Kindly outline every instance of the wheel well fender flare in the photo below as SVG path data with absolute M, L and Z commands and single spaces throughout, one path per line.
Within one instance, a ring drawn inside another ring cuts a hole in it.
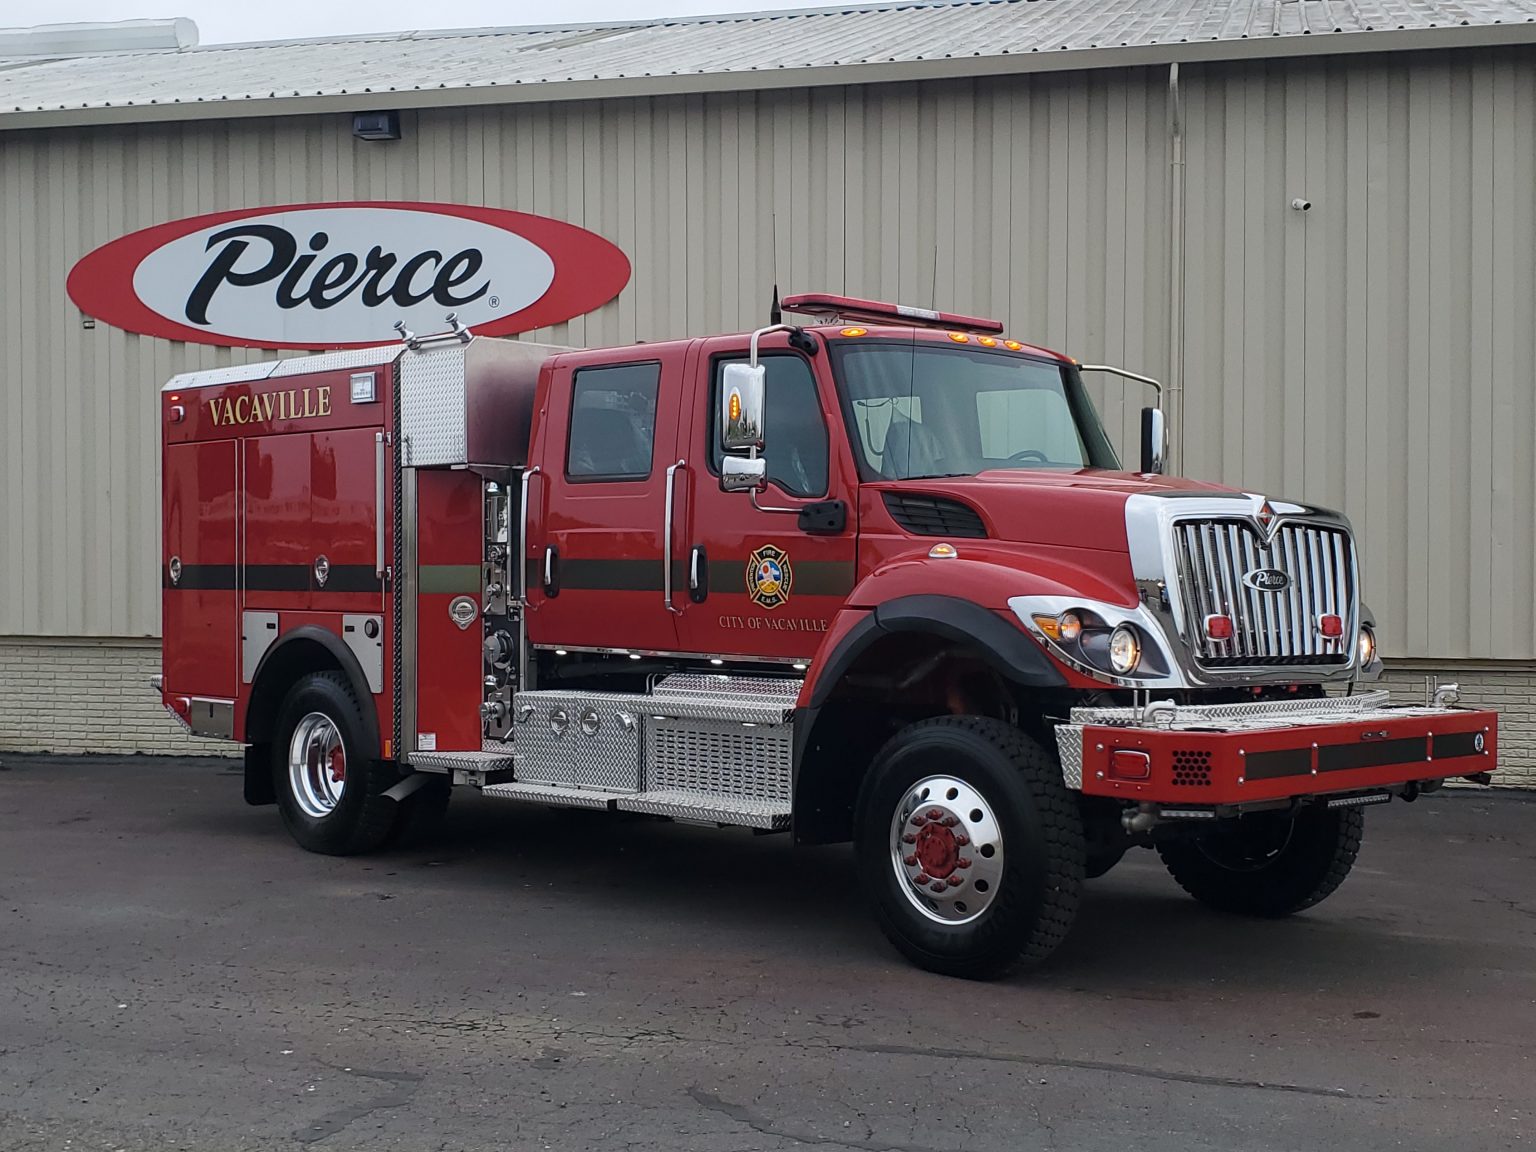
M 270 741 L 283 698 L 298 676 L 314 671 L 330 670 L 297 661 L 301 646 L 318 645 L 349 680 L 359 705 L 366 746 L 362 750 L 368 760 L 377 760 L 382 756 L 378 711 L 361 666 L 355 655 L 335 633 L 315 625 L 303 625 L 284 633 L 263 655 L 252 678 L 252 692 L 247 710 L 244 737 L 249 744 Z M 283 669 L 283 675 L 275 675 L 276 669 Z
M 949 596 L 920 594 L 901 597 L 876 607 L 855 624 L 829 655 L 819 661 L 820 671 L 808 697 L 801 700 L 803 707 L 818 708 L 825 704 L 846 673 L 871 646 L 888 633 L 925 633 L 974 648 L 1002 677 L 1021 686 L 1047 688 L 1066 686 L 1068 681 L 1050 657 L 1014 623 L 974 602 Z
M 825 843 L 847 838 L 851 827 L 844 827 L 851 802 L 850 786 L 866 771 L 868 764 L 846 765 L 832 772 L 822 771 L 824 758 L 837 759 L 835 736 L 836 732 L 819 731 L 824 709 L 846 675 L 879 640 L 897 633 L 927 634 L 968 648 L 1007 681 L 1025 688 L 1065 688 L 1067 679 L 1049 656 L 1014 623 L 974 602 L 949 596 L 920 594 L 894 599 L 866 613 L 847 630 L 829 654 L 817 660 L 821 671 L 795 710 L 792 761 L 792 786 L 795 838 L 799 843 Z

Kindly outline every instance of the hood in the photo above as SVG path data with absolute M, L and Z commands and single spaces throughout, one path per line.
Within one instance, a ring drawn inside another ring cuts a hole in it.
M 1140 494 L 1163 496 L 1237 494 L 1232 488 L 1181 478 L 1095 470 L 1064 472 L 1023 469 L 999 469 L 972 476 L 906 480 L 880 483 L 870 486 L 884 491 L 945 496 L 971 506 L 980 514 L 992 539 L 1066 547 L 1124 552 L 1128 550 L 1124 508 L 1129 497 Z

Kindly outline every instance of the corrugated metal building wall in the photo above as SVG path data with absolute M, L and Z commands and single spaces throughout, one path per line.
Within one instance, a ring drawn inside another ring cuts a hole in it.
M 1536 71 L 1522 48 L 1183 66 L 1184 214 L 1182 275 L 1176 258 L 1169 80 L 1167 68 L 406 112 L 402 143 L 357 143 L 343 115 L 0 132 L 0 333 L 11 356 L 1 380 L 0 637 L 150 637 L 158 630 L 157 386 L 176 371 L 226 363 L 239 354 L 86 327 L 63 291 L 67 269 L 89 249 L 141 226 L 218 209 L 316 200 L 423 199 L 503 206 L 559 217 L 602 233 L 632 256 L 636 277 L 614 304 L 535 338 L 590 345 L 741 329 L 764 317 L 770 286 L 843 291 L 1002 316 L 1014 334 L 1183 382 L 1176 423 L 1183 472 L 1346 509 L 1362 535 L 1368 598 L 1382 621 L 1387 655 L 1459 667 L 1493 693 L 1529 680 L 1536 657 L 1536 406 Z M 66 735 L 24 688 L 29 669 L 65 658 L 33 641 L 0 644 L 0 746 L 171 746 L 112 726 Z M 1528 706 L 1513 722 L 1507 760 L 1536 779 L 1536 738 Z M 1142 396 L 1103 391 L 1105 414 L 1129 445 Z M 77 645 L 57 676 L 84 679 L 114 674 Z

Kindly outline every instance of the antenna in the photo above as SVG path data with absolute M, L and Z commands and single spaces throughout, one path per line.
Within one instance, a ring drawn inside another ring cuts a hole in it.
M 778 285 L 774 283 L 769 320 L 770 326 L 778 326 L 783 324 L 783 316 Z

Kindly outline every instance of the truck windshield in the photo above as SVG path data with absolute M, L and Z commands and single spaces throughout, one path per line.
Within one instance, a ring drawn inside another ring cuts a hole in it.
M 1118 468 L 1118 463 L 1075 368 L 1009 353 L 957 346 L 848 340 L 833 343 L 834 364 L 853 432 L 860 468 L 868 479 L 905 479 L 976 474 L 991 469 L 1045 469 Z

